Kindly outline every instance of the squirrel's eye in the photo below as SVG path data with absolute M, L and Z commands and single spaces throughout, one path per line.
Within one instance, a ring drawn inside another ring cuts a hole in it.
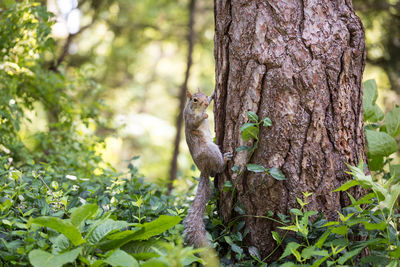
M 194 103 L 198 102 L 198 101 L 195 97 L 193 100 Z

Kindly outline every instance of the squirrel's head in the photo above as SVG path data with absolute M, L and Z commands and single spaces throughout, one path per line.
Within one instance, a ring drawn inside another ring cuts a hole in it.
M 197 93 L 192 94 L 188 91 L 187 90 L 186 94 L 188 98 L 188 105 L 190 105 L 191 110 L 199 114 L 203 113 L 209 105 L 208 96 L 201 92 L 199 88 Z

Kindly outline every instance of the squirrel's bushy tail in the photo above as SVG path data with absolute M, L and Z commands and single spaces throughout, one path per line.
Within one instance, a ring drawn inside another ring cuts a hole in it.
M 210 186 L 209 177 L 206 173 L 201 173 L 197 191 L 192 207 L 189 209 L 188 214 L 184 222 L 185 231 L 184 231 L 187 242 L 194 245 L 196 248 L 209 246 L 210 244 L 207 238 L 205 226 L 203 218 L 205 212 L 205 208 L 210 194 Z

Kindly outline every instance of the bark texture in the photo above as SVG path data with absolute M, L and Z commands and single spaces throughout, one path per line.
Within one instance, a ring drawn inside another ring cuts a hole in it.
M 235 217 L 233 209 L 235 204 L 242 203 L 248 215 L 265 215 L 269 211 L 288 214 L 290 208 L 298 208 L 295 197 L 302 197 L 302 192 L 313 192 L 309 209 L 321 211 L 331 218 L 336 218 L 337 212 L 345 203 L 344 195 L 330 192 L 350 178 L 346 173 L 346 163 L 357 164 L 361 156 L 365 159 L 362 104 L 362 75 L 365 63 L 365 51 L 364 32 L 361 22 L 355 14 L 350 0 L 252 0 L 215 0 L 215 46 L 216 72 L 215 123 L 217 143 L 225 153 L 245 144 L 240 137 L 240 127 L 248 121 L 246 111 L 255 111 L 260 118 L 270 117 L 274 126 L 261 128 L 258 148 L 248 162 L 248 151 L 235 152 L 233 160 L 223 174 L 217 177 L 216 186 L 220 192 L 219 211 L 226 223 Z M 250 244 L 257 247 L 264 256 L 274 249 L 271 232 L 277 225 L 266 219 L 247 217 L 246 226 L 250 231 L 245 240 Z M 239 174 L 230 169 L 235 165 L 244 170 L 246 163 L 257 163 L 269 168 L 277 167 L 286 175 L 287 181 L 277 181 L 269 176 L 263 184 L 262 175 L 245 171 Z M 227 179 L 237 186 L 237 193 L 234 197 L 231 192 L 223 192 L 222 188 Z

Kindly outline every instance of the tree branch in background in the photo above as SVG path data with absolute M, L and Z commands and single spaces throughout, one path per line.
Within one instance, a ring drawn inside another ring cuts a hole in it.
M 178 166 L 177 165 L 177 160 L 179 153 L 179 146 L 181 138 L 182 129 L 183 121 L 183 113 L 186 97 L 187 85 L 190 73 L 190 69 L 192 64 L 192 55 L 194 44 L 195 35 L 194 28 L 195 10 L 196 0 L 190 0 L 189 9 L 189 21 L 188 25 L 189 31 L 187 38 L 188 45 L 187 64 L 184 81 L 180 89 L 179 100 L 179 113 L 176 122 L 176 134 L 174 142 L 174 148 L 170 166 L 170 175 L 169 173 L 170 180 L 168 186 L 168 192 L 170 193 L 173 187 L 173 181 L 176 179 Z

